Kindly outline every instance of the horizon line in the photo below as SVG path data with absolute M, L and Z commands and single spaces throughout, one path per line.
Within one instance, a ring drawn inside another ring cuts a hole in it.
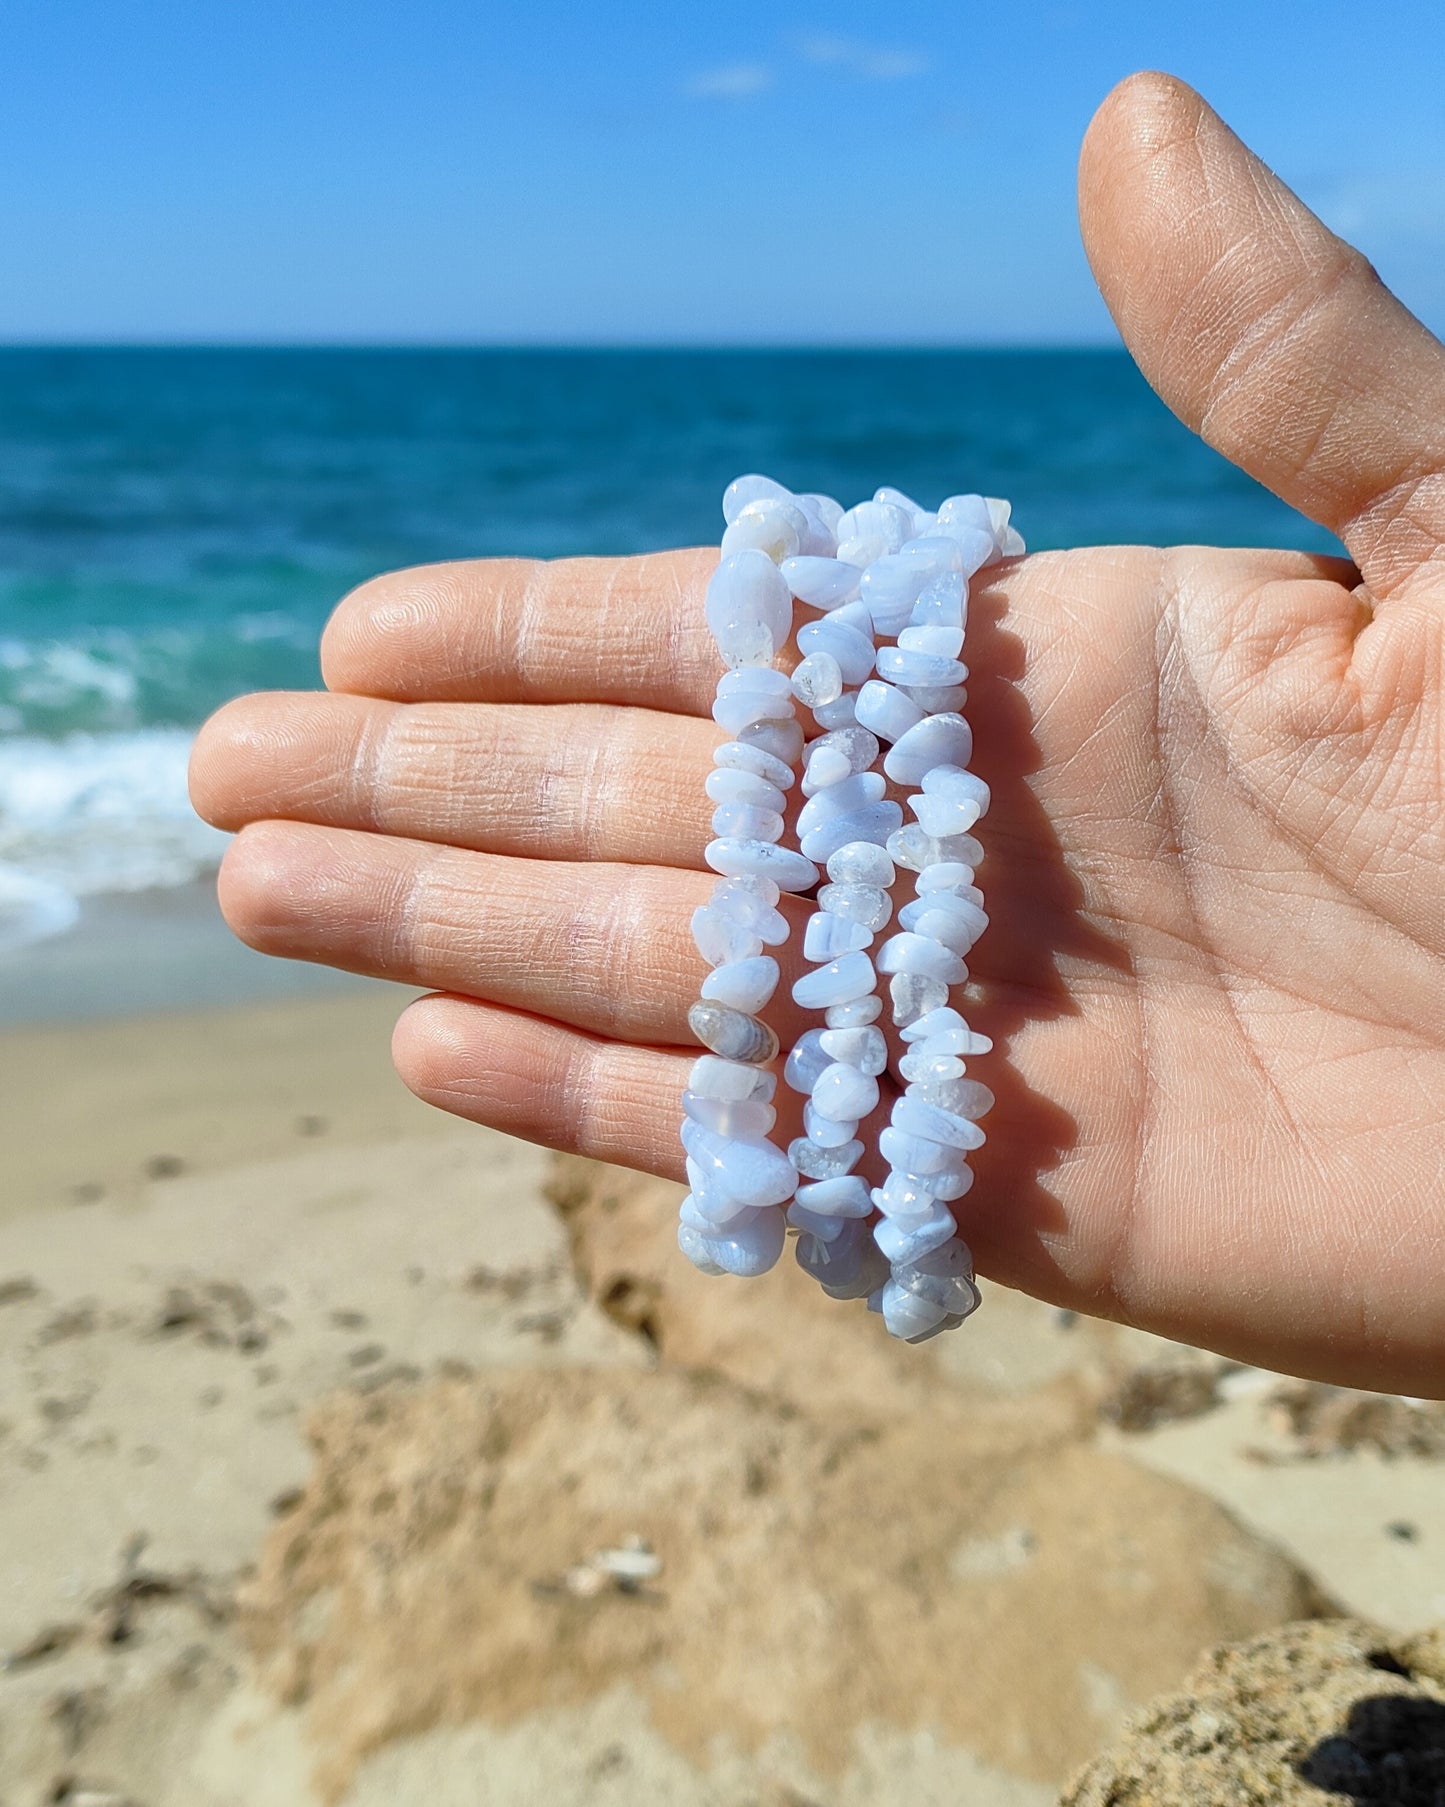
M 726 341 L 644 340 L 381 339 L 178 337 L 38 338 L 0 338 L 0 352 L 112 351 L 383 352 L 478 352 L 520 354 L 568 353 L 753 355 L 802 354 L 930 355 L 972 353 L 1128 352 L 1120 340 L 1079 339 L 918 341 L 824 340 Z

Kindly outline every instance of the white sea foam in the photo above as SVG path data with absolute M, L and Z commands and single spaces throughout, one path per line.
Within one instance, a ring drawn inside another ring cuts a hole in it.
M 81 897 L 106 892 L 146 890 L 182 884 L 216 866 L 228 837 L 198 820 L 187 801 L 186 770 L 193 734 L 178 728 L 154 728 L 114 734 L 78 734 L 56 741 L 29 736 L 0 737 L 0 949 L 11 948 L 64 931 L 76 921 Z

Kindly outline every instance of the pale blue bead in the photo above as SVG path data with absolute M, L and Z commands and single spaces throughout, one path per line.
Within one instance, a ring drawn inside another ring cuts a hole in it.
M 925 719 L 922 710 L 893 685 L 876 679 L 869 679 L 858 691 L 855 703 L 856 720 L 883 740 L 896 741 Z M 885 756 L 884 769 L 891 777 L 888 760 Z
M 789 1145 L 788 1156 L 798 1173 L 814 1180 L 820 1181 L 846 1175 L 856 1163 L 863 1153 L 863 1143 L 855 1139 L 839 1146 L 823 1147 L 802 1136 Z
M 836 536 L 838 526 L 845 511 L 841 503 L 829 495 L 817 492 L 798 492 L 794 499 L 801 505 L 809 505 L 832 534 Z
M 832 730 L 845 729 L 855 722 L 855 692 L 846 691 L 832 702 L 816 706 L 812 711 L 815 722 L 823 729 Z
M 977 494 L 969 493 L 947 497 L 938 510 L 939 527 L 965 527 L 988 533 L 992 537 L 995 532 L 995 524 L 986 498 Z
M 825 652 L 837 662 L 843 679 L 848 685 L 858 685 L 868 678 L 874 668 L 875 648 L 869 637 L 835 613 L 801 627 L 797 637 L 798 650 L 806 657 Z
M 816 962 L 829 962 L 847 952 L 869 948 L 873 939 L 873 933 L 859 922 L 821 910 L 810 917 L 805 927 L 803 946 L 804 958 Z
M 763 1140 L 745 1140 L 723 1137 L 685 1120 L 681 1132 L 684 1148 L 706 1175 L 716 1183 L 718 1189 L 751 1206 L 779 1204 L 792 1196 L 798 1179 L 793 1166 L 776 1146 Z
M 967 1031 L 967 1023 L 960 1013 L 951 1006 L 946 1005 L 919 1018 L 901 1030 L 901 1037 L 907 1043 L 919 1043 L 930 1037 L 952 1030 Z
M 786 919 L 775 906 L 781 894 L 774 881 L 764 878 L 737 877 L 717 881 L 709 905 L 721 914 L 751 929 L 769 946 L 781 945 L 788 939 L 789 927 Z
M 885 799 L 821 823 L 800 838 L 800 845 L 809 860 L 825 861 L 843 845 L 855 840 L 871 840 L 882 844 L 890 839 L 902 821 L 902 808 L 890 799 Z
M 796 1200 L 787 1208 L 787 1222 L 790 1227 L 816 1238 L 822 1242 L 832 1242 L 844 1232 L 848 1220 L 840 1217 L 830 1217 L 814 1213 Z
M 783 792 L 789 790 L 795 781 L 794 772 L 788 764 L 761 748 L 736 741 L 729 741 L 721 744 L 713 754 L 714 765 L 720 768 L 740 770 L 765 780 Z
M 1004 526 L 998 537 L 1000 559 L 1010 559 L 1023 556 L 1027 549 L 1023 538 L 1010 523 Z
M 739 1277 L 756 1277 L 770 1270 L 780 1257 L 786 1238 L 786 1221 L 783 1211 L 759 1210 L 754 1216 L 723 1231 L 706 1235 L 684 1224 L 679 1226 L 678 1238 L 681 1251 L 697 1265 L 709 1264 L 705 1271 L 715 1268 Z
M 909 807 L 927 834 L 941 840 L 953 835 L 967 832 L 978 820 L 980 812 L 974 799 L 960 796 L 933 795 L 923 792 L 909 799 Z
M 859 842 L 845 845 L 830 856 L 826 864 L 828 877 L 837 884 L 887 889 L 894 881 L 895 871 L 892 861 L 884 849 L 871 842 Z
M 950 949 L 917 934 L 905 931 L 892 936 L 884 942 L 877 955 L 875 965 L 880 973 L 915 973 L 940 980 L 947 985 L 960 984 L 967 978 L 968 968 L 962 958 Z
M 976 1079 L 952 1076 L 946 1090 L 957 1103 L 929 1108 L 939 1108 L 946 1116 L 955 1117 L 962 1121 L 972 1121 L 985 1115 L 993 1108 L 996 1101 L 990 1088 Z M 907 1095 L 913 1095 L 915 1088 L 911 1083 Z M 929 1043 L 921 1046 L 927 1051 Z
M 787 805 L 783 791 L 765 779 L 748 772 L 727 768 L 716 768 L 707 775 L 704 787 L 707 796 L 715 803 L 738 803 L 782 814 Z
M 930 1176 L 927 1181 L 929 1189 L 942 1201 L 954 1201 L 966 1194 L 972 1187 L 975 1177 L 971 1168 L 964 1164 L 952 1168 L 945 1172 Z
M 872 500 L 878 503 L 888 503 L 900 508 L 911 515 L 917 515 L 922 509 L 922 505 L 900 490 L 889 486 L 882 486 L 875 490 Z
M 740 744 L 759 747 L 790 765 L 795 765 L 801 755 L 804 737 L 801 723 L 793 717 L 785 719 L 781 717 L 757 722 L 739 731 L 735 738 Z
M 806 835 L 812 828 L 839 816 L 855 811 L 882 798 L 886 790 L 886 780 L 881 773 L 863 771 L 816 791 L 803 806 L 797 818 L 797 828 L 800 836 Z
M 786 1058 L 783 1077 L 787 1087 L 803 1095 L 809 1094 L 817 1078 L 830 1063 L 831 1059 L 821 1045 L 822 1029 L 810 1029 L 801 1036 Z
M 906 1094 L 895 1101 L 891 1115 L 892 1127 L 912 1137 L 923 1137 L 951 1148 L 968 1152 L 983 1146 L 985 1135 L 972 1120 L 925 1103 L 921 1100 Z
M 879 1135 L 879 1152 L 890 1166 L 928 1182 L 935 1176 L 956 1174 L 967 1166 L 965 1152 L 952 1144 L 944 1144 L 890 1124 Z M 930 1183 L 928 1189 L 938 1196 L 943 1196 L 942 1191 Z
M 755 808 L 744 804 L 730 803 L 721 805 L 712 813 L 711 824 L 713 835 L 721 837 L 777 842 L 782 837 L 784 822 L 782 815 L 770 810 Z
M 910 824 L 889 837 L 886 848 L 896 864 L 919 873 L 930 866 L 946 862 L 960 862 L 976 867 L 983 860 L 983 848 L 977 840 L 967 834 L 944 837 L 932 837 L 917 824 Z
M 846 1146 L 854 1139 L 858 1125 L 859 1119 L 851 1118 L 838 1119 L 822 1115 L 810 1100 L 804 1105 L 803 1120 L 806 1137 L 815 1145 L 826 1148 Z
M 721 1003 L 750 1015 L 755 1015 L 765 1007 L 777 986 L 779 975 L 778 962 L 770 956 L 759 954 L 719 965 L 704 980 L 700 989 L 701 996 Z
M 764 552 L 750 549 L 738 552 L 723 560 L 709 582 L 705 603 L 706 621 L 725 663 L 731 667 L 769 664 L 787 641 L 792 619 L 792 594 L 776 565 Z
M 696 1211 L 708 1222 L 714 1226 L 726 1224 L 753 1208 L 723 1190 L 715 1174 L 708 1171 L 689 1155 L 685 1163 L 690 1192 Z
M 710 710 L 714 720 L 729 736 L 739 736 L 761 724 L 785 721 L 792 712 L 791 694 L 785 705 L 773 696 L 752 692 L 744 692 L 729 696 L 717 695 Z
M 989 917 L 977 904 L 950 891 L 935 891 L 922 894 L 899 911 L 898 920 L 901 928 L 941 940 L 962 954 L 979 938 L 988 925 Z M 943 918 L 949 922 L 951 934 L 939 934 L 937 926 L 921 929 L 919 925 L 924 917 Z
M 806 495 L 794 496 L 794 502 L 803 515 L 807 523 L 807 529 L 800 547 L 800 555 L 832 560 L 836 552 L 836 537 L 816 498 Z
M 897 784 L 918 786 L 928 772 L 940 765 L 966 766 L 972 755 L 973 739 L 970 725 L 960 716 L 949 712 L 924 718 L 921 711 L 917 720 L 905 733 L 898 736 L 884 759 L 884 772 Z
M 920 896 L 950 891 L 968 899 L 981 907 L 984 901 L 983 894 L 974 884 L 975 868 L 956 862 L 940 862 L 929 866 L 918 874 L 915 889 Z
M 820 1046 L 833 1060 L 858 1069 L 865 1074 L 876 1077 L 885 1071 L 887 1064 L 887 1046 L 883 1033 L 871 1025 L 851 1028 L 825 1030 L 820 1039 Z
M 771 1105 L 755 1101 L 722 1101 L 693 1093 L 690 1089 L 683 1092 L 682 1103 L 685 1115 L 705 1128 L 721 1136 L 757 1139 L 768 1137 L 776 1121 L 776 1112 Z
M 937 1202 L 936 1194 L 921 1181 L 900 1170 L 891 1171 L 882 1186 L 873 1190 L 870 1195 L 872 1203 L 886 1216 L 915 1221 L 931 1212 Z
M 704 960 L 714 967 L 761 955 L 763 942 L 755 932 L 708 905 L 695 909 L 691 918 L 691 930 L 695 945 Z
M 800 661 L 792 674 L 793 696 L 815 712 L 835 702 L 842 696 L 844 688 L 843 672 L 837 660 L 828 651 L 819 649 Z
M 784 891 L 799 892 L 811 889 L 818 881 L 819 874 L 816 866 L 801 854 L 771 843 L 720 838 L 709 843 L 704 852 L 705 861 L 714 870 L 725 876 L 757 875 L 772 878 Z
M 708 1250 L 708 1238 L 687 1222 L 680 1222 L 677 1234 L 679 1249 L 694 1267 L 709 1277 L 722 1277 L 727 1271 L 714 1258 Z
M 890 553 L 896 552 L 913 534 L 913 511 L 893 504 L 870 501 L 856 505 L 840 518 L 836 530 L 840 547 L 850 537 L 882 539 Z
M 979 817 L 986 813 L 990 802 L 990 791 L 986 782 L 975 773 L 949 763 L 940 763 L 923 776 L 922 789 L 926 795 L 971 801 L 976 804 Z
M 859 1223 L 855 1237 L 841 1238 L 829 1248 L 833 1253 L 846 1243 L 849 1259 L 846 1269 L 840 1273 L 841 1262 L 835 1261 L 825 1269 L 813 1270 L 825 1294 L 834 1300 L 851 1300 L 869 1297 L 887 1281 L 889 1271 L 885 1259 L 872 1240 L 865 1225 Z
M 909 625 L 898 634 L 898 644 L 901 649 L 953 659 L 958 658 L 963 644 L 963 632 L 961 627 L 949 625 Z
M 978 1307 L 979 1300 L 971 1255 L 966 1245 L 956 1237 L 906 1263 L 898 1263 L 893 1270 L 893 1280 L 901 1288 L 944 1308 L 951 1315 L 965 1317 Z
M 846 1063 L 835 1061 L 817 1079 L 811 1097 L 811 1107 L 817 1115 L 835 1123 L 850 1122 L 855 1124 L 874 1110 L 879 1102 L 879 1089 L 876 1077 Z
M 841 749 L 827 744 L 824 736 L 824 743 L 810 751 L 802 782 L 803 794 L 807 797 L 847 779 L 852 774 L 852 767 L 847 756 Z
M 909 618 L 910 626 L 945 626 L 965 630 L 967 621 L 967 584 L 961 573 L 949 571 L 932 579 L 921 591 Z
M 781 571 L 793 595 L 810 606 L 827 611 L 835 609 L 857 597 L 863 573 L 861 569 L 831 557 L 798 556 L 784 560 Z
M 816 893 L 820 911 L 855 922 L 868 933 L 871 941 L 872 934 L 887 923 L 891 914 L 891 899 L 886 891 L 871 885 L 825 885 Z
M 725 489 L 722 500 L 722 510 L 725 523 L 730 526 L 744 508 L 756 501 L 769 500 L 790 501 L 794 499 L 791 491 L 772 478 L 756 473 L 748 473 L 733 480 Z
M 755 549 L 764 553 L 776 564 L 799 554 L 810 533 L 807 515 L 791 501 L 769 498 L 754 501 L 745 506 L 725 529 L 720 544 L 721 555 L 726 558 L 748 549 Z
M 966 957 L 976 943 L 982 931 L 981 927 L 953 911 L 939 907 L 925 909 L 910 921 L 900 925 L 906 930 L 938 943 L 961 957 Z M 987 917 L 983 918 L 983 926 L 987 926 Z
M 928 1102 L 940 1104 L 944 1108 L 953 1108 L 947 1098 L 937 1094 L 936 1089 L 941 1082 L 963 1077 L 966 1065 L 958 1056 L 933 1054 L 924 1050 L 912 1049 L 899 1060 L 898 1072 L 905 1081 L 920 1088 L 917 1094 Z
M 921 1016 L 947 1003 L 949 994 L 949 986 L 939 979 L 915 972 L 900 972 L 892 975 L 888 981 L 893 1023 L 901 1028 Z
M 923 685 L 912 683 L 901 683 L 899 687 L 927 716 L 941 714 L 961 714 L 967 701 L 967 685 L 960 683 L 945 685 Z
M 916 1219 L 899 1219 L 884 1217 L 874 1226 L 874 1240 L 881 1251 L 893 1265 L 913 1261 L 948 1242 L 956 1233 L 955 1219 L 943 1203 L 935 1201 L 931 1211 Z
M 774 668 L 762 668 L 745 668 L 728 671 L 719 678 L 716 687 L 716 694 L 723 696 L 760 695 L 771 697 L 785 704 L 790 695 L 790 681 L 787 674 Z
M 948 1314 L 945 1309 L 906 1291 L 891 1279 L 883 1288 L 880 1307 L 884 1322 L 890 1335 L 903 1340 L 912 1340 L 934 1329 Z
M 827 732 L 808 744 L 808 781 L 805 785 L 805 794 L 810 795 L 815 791 L 840 782 L 854 774 L 870 771 L 878 758 L 879 742 L 866 728 L 851 726 Z M 816 776 L 811 776 L 817 766 Z
M 831 1234 L 819 1235 L 809 1230 L 799 1237 L 795 1258 L 803 1271 L 822 1284 L 832 1297 L 848 1296 L 847 1289 L 865 1274 L 872 1279 L 871 1262 L 865 1267 L 864 1251 L 871 1241 L 865 1225 L 856 1220 L 837 1222 Z
M 928 565 L 898 552 L 878 558 L 864 573 L 858 598 L 867 607 L 875 633 L 891 637 L 907 624 L 913 607 L 922 589 L 932 575 Z
M 962 556 L 956 540 L 946 534 L 928 533 L 916 535 L 901 548 L 900 556 L 909 561 L 925 573 L 926 581 L 931 582 L 941 576 L 962 574 Z
M 961 683 L 967 675 L 967 668 L 957 659 L 896 646 L 879 648 L 876 654 L 876 666 L 879 678 L 897 685 L 915 685 L 938 686 Z
M 795 1202 L 816 1215 L 842 1219 L 867 1218 L 872 1212 L 872 1198 L 866 1182 L 857 1175 L 844 1175 L 831 1179 L 812 1182 L 798 1186 Z
M 694 1093 L 722 1100 L 735 1099 L 755 1099 L 768 1104 L 776 1093 L 777 1075 L 763 1069 L 727 1060 L 711 1054 L 703 1054 L 695 1061 L 690 1071 L 688 1086 Z
M 998 557 L 997 541 L 991 531 L 970 526 L 945 524 L 941 511 L 936 531 L 954 540 L 960 548 L 963 574 L 969 578 Z
M 871 996 L 838 1005 L 830 1006 L 825 1013 L 825 1023 L 829 1029 L 862 1027 L 875 1022 L 882 1013 L 883 1001 L 881 997 Z

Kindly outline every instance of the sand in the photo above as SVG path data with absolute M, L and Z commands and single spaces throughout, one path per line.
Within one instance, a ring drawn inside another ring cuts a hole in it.
M 397 997 L 369 990 L 237 1008 L 7 1032 L 0 1043 L 0 1803 L 201 1807 L 522 1803 L 1046 1807 L 1074 1767 L 1116 1739 L 1128 1710 L 1184 1680 L 1207 1645 L 1346 1608 L 1402 1636 L 1445 1616 L 1439 1409 L 1330 1394 L 1281 1394 L 1276 1380 L 993 1290 L 963 1336 L 901 1350 L 859 1311 L 832 1306 L 788 1266 L 749 1286 L 703 1280 L 672 1249 L 676 1187 L 546 1153 L 443 1118 L 404 1094 L 385 1058 Z

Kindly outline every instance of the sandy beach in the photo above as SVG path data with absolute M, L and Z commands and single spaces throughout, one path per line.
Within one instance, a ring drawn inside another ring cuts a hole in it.
M 0 1040 L 0 1800 L 170 1807 L 584 1802 L 1042 1807 L 1138 1704 L 1180 1682 L 1206 1645 L 1344 1609 L 1403 1633 L 1445 1617 L 1440 1409 L 1303 1388 L 993 1290 L 968 1334 L 915 1350 L 892 1345 L 862 1313 L 830 1306 L 789 1265 L 749 1286 L 704 1280 L 676 1257 L 670 1226 L 677 1188 L 547 1153 L 441 1117 L 405 1094 L 386 1060 L 398 994 L 363 988 L 190 1012 L 9 1029 Z

